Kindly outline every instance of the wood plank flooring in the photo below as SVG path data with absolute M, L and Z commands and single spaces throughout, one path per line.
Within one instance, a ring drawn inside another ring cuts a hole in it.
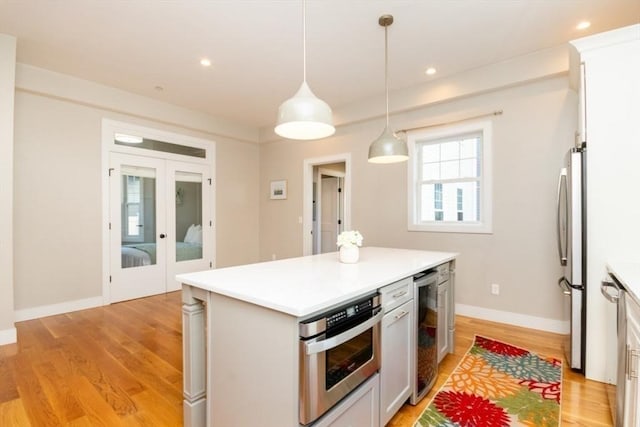
M 0 426 L 155 426 L 182 426 L 182 364 L 180 291 L 93 309 L 17 323 L 18 343 L 0 347 Z M 561 336 L 457 316 L 456 321 L 457 336 L 455 354 L 448 355 L 442 363 L 435 388 L 416 408 L 406 404 L 387 426 L 392 427 L 411 427 L 431 397 L 442 384 L 469 347 L 475 333 L 509 342 L 542 354 L 561 358 Z M 562 426 L 611 426 L 605 385 L 587 380 L 565 368 L 563 383 Z

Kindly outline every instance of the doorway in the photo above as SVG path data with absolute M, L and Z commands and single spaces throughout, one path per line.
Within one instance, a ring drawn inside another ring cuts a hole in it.
M 351 223 L 351 156 L 349 152 L 337 155 L 304 160 L 303 187 L 303 255 L 307 255 L 337 251 L 336 243 L 337 236 L 341 231 L 350 229 Z
M 313 254 L 332 252 L 337 250 L 336 242 L 338 234 L 344 230 L 344 190 L 343 192 L 345 162 L 336 163 L 318 166 L 314 166 L 313 219 Z
M 214 267 L 215 238 L 213 216 L 214 191 L 211 160 L 213 156 L 207 143 L 203 145 L 201 141 L 181 140 L 174 135 L 142 128 L 127 126 L 126 135 L 140 135 L 148 147 L 119 144 L 113 135 L 122 135 L 122 124 L 105 120 L 103 124 L 104 153 L 103 162 L 107 162 L 103 202 L 105 206 L 105 218 L 108 224 L 107 233 L 102 237 L 105 247 L 103 265 L 108 278 L 103 285 L 103 299 L 105 304 L 178 290 L 181 285 L 175 278 L 176 274 L 205 270 Z

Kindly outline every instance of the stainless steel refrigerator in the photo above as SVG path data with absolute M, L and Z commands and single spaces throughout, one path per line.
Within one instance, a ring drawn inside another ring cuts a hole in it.
M 564 319 L 570 322 L 570 331 L 565 340 L 564 345 L 565 355 L 572 369 L 584 373 L 585 365 L 586 312 L 586 191 L 586 144 L 582 143 L 579 147 L 571 149 L 566 155 L 563 167 L 560 172 L 558 187 L 557 220 L 557 233 L 559 258 L 564 270 L 563 275 L 558 281 L 564 301 Z

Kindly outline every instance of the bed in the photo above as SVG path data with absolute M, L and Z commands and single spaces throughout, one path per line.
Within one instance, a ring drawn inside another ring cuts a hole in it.
M 128 244 L 123 244 L 121 248 L 122 268 L 126 268 L 151 265 L 156 264 L 156 243 L 132 243 Z M 202 225 L 191 224 L 188 228 L 182 242 L 176 241 L 176 262 L 199 259 L 202 259 Z
M 126 268 L 151 265 L 156 263 L 156 243 L 140 243 L 138 244 L 126 244 L 121 247 L 122 264 L 122 268 Z M 202 258 L 202 243 L 176 242 L 176 262 L 178 262 Z

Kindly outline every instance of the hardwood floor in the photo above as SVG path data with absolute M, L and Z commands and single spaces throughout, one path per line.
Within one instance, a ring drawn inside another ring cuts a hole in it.
M 17 323 L 18 344 L 0 346 L 0 426 L 182 426 L 182 364 L 180 292 L 167 294 L 116 304 L 109 306 Z M 541 354 L 562 358 L 559 335 L 457 316 L 456 321 L 457 336 L 455 354 L 448 355 L 442 363 L 435 388 L 416 408 L 406 404 L 387 426 L 392 427 L 411 427 L 435 391 L 439 388 L 470 346 L 476 333 L 524 347 Z M 604 385 L 587 380 L 565 368 L 563 382 L 562 426 L 610 426 L 611 422 Z

